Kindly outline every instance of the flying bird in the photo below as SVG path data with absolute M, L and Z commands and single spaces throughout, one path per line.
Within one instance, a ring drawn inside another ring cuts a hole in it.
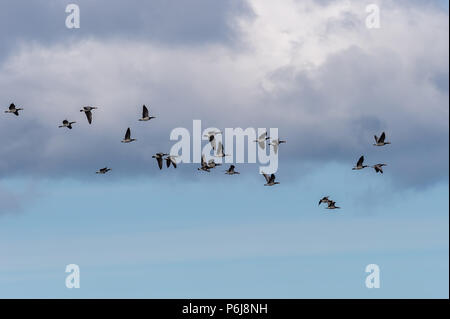
M 196 169 L 201 170 L 205 171 L 210 172 L 210 168 L 207 162 L 206 161 L 205 155 L 203 153 L 201 160 L 201 167 Z
M 319 200 L 319 202 L 318 206 L 323 203 L 324 203 L 328 204 L 330 200 L 329 201 L 329 196 L 327 196 L 323 197 L 323 198 Z
M 171 164 L 174 168 L 178 168 L 177 167 L 176 159 L 174 159 L 178 156 L 170 155 L 165 158 L 166 162 L 167 169 L 168 168 L 169 168 Z
M 207 164 L 210 169 L 215 168 L 216 166 L 220 166 L 223 164 L 217 163 L 215 163 L 214 159 L 210 159 L 208 162 L 208 164 Z
M 218 147 L 217 154 L 214 156 L 219 157 L 231 156 L 229 154 L 225 154 L 224 152 L 224 148 L 223 144 L 219 141 L 218 143 Z
M 223 133 L 220 131 L 210 131 L 206 134 L 203 136 L 208 137 L 209 141 L 211 144 L 213 150 L 215 150 L 216 146 L 216 143 L 215 136 Z
M 240 174 L 239 172 L 235 171 L 235 165 L 230 165 L 229 169 L 225 171 L 225 174 L 229 175 Z
M 62 125 L 59 126 L 59 128 L 62 128 L 67 127 L 68 129 L 72 129 L 72 124 L 76 123 L 75 121 L 71 122 L 70 122 L 66 119 L 62 121 Z
M 272 145 L 274 150 L 275 154 L 277 154 L 278 148 L 280 144 L 285 143 L 287 142 L 285 140 L 275 139 L 277 140 L 272 140 L 272 141 L 268 143 L 268 145 Z
M 133 138 L 131 138 L 131 132 L 130 128 L 128 128 L 125 134 L 125 135 L 124 139 L 120 142 L 125 143 L 129 143 L 137 140 Z
M 111 168 L 105 167 L 100 169 L 95 173 L 98 174 L 106 174 L 109 170 L 110 172 Z
M 355 167 L 351 168 L 354 170 L 360 170 L 369 166 L 366 165 L 363 165 L 364 160 L 364 156 L 361 156 L 358 161 Z
M 161 170 L 163 166 L 163 157 L 167 155 L 168 155 L 170 154 L 162 153 L 156 153 L 156 154 L 152 156 L 153 159 L 154 157 L 157 161 L 159 169 Z
M 84 112 L 87 118 L 89 124 L 93 123 L 92 122 L 92 110 L 97 109 L 97 107 L 90 106 L 87 106 L 83 107 L 80 111 L 80 112 Z
M 389 142 L 385 142 L 385 132 L 382 132 L 381 136 L 379 138 L 375 135 L 374 134 L 375 141 L 376 143 L 372 145 L 377 146 L 383 146 L 388 144 L 392 144 Z
M 329 201 L 328 202 L 328 207 L 327 205 L 326 209 L 340 209 L 340 207 L 335 206 L 336 202 L 331 200 Z
M 142 116 L 143 117 L 138 120 L 141 121 L 148 121 L 154 118 L 155 118 L 157 117 L 151 116 L 149 116 L 149 112 L 147 107 L 144 105 L 143 104 Z
M 385 164 L 379 163 L 381 164 L 376 164 L 372 166 L 371 167 L 375 169 L 376 173 L 380 173 L 383 174 L 383 170 L 382 168 L 383 166 L 387 166 L 387 164 Z
M 275 182 L 275 174 L 271 174 L 270 176 L 267 174 L 263 173 L 263 175 L 265 178 L 267 183 L 263 185 L 266 186 L 272 186 L 277 184 L 281 184 L 279 182 Z
M 11 103 L 8 109 L 8 110 L 5 111 L 5 113 L 12 113 L 16 115 L 17 116 L 19 116 L 19 111 L 23 110 L 23 108 L 17 108 L 14 103 Z
M 267 136 L 267 131 L 265 132 L 259 136 L 257 140 L 254 140 L 254 142 L 258 143 L 260 147 L 264 150 L 265 148 L 265 144 L 266 140 L 268 140 L 271 138 Z

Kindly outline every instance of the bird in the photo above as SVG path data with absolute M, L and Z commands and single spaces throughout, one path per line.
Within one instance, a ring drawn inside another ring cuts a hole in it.
M 219 163 L 215 163 L 214 159 L 210 159 L 207 164 L 209 168 L 215 168 L 216 166 L 220 166 L 223 165 Z
M 277 184 L 281 184 L 279 182 L 275 182 L 275 174 L 271 174 L 270 176 L 267 174 L 263 173 L 263 175 L 265 178 L 267 183 L 263 185 L 266 186 L 272 186 Z
M 383 146 L 388 144 L 392 144 L 389 142 L 385 142 L 385 132 L 382 132 L 381 136 L 379 138 L 375 135 L 374 134 L 375 141 L 376 143 L 372 145 L 377 146 Z
M 14 103 L 11 103 L 8 109 L 8 110 L 5 111 L 5 113 L 12 113 L 16 115 L 17 116 L 19 116 L 19 111 L 23 110 L 23 108 L 17 108 Z
M 175 158 L 178 156 L 170 155 L 165 158 L 166 162 L 167 169 L 168 168 L 169 168 L 172 163 L 173 168 L 177 168 L 177 164 Z
M 235 171 L 235 165 L 230 165 L 229 169 L 225 171 L 225 174 L 229 175 L 240 174 L 239 172 Z
M 72 124 L 76 123 L 75 121 L 71 122 L 70 122 L 66 119 L 62 121 L 62 125 L 59 126 L 59 128 L 67 127 L 68 129 L 72 129 Z
M 80 112 L 84 112 L 87 118 L 89 124 L 93 123 L 92 122 L 92 110 L 97 109 L 97 107 L 91 106 L 84 106 L 80 111 Z
M 328 204 L 330 200 L 329 201 L 329 196 L 327 196 L 323 197 L 323 198 L 319 200 L 319 202 L 318 206 L 323 203 L 324 203 Z
M 110 172 L 111 168 L 105 167 L 100 169 L 95 173 L 98 174 L 106 174 L 109 170 Z
M 265 132 L 259 136 L 257 140 L 254 140 L 254 142 L 258 143 L 260 147 L 264 150 L 265 148 L 265 141 L 270 139 L 271 138 L 267 136 L 267 131 Z
M 219 141 L 218 143 L 218 147 L 217 154 L 214 156 L 219 157 L 231 156 L 229 154 L 225 154 L 224 152 L 224 148 L 223 144 Z
M 128 128 L 125 134 L 125 135 L 124 139 L 120 142 L 125 143 L 129 143 L 137 140 L 133 138 L 131 138 L 131 132 L 130 128 Z
M 375 169 L 376 173 L 380 173 L 383 174 L 382 166 L 383 168 L 383 166 L 387 166 L 387 164 L 386 164 L 378 163 L 380 164 L 376 164 L 372 166 L 371 167 Z
M 163 157 L 167 155 L 168 155 L 170 154 L 162 153 L 156 153 L 156 154 L 152 156 L 153 159 L 154 157 L 157 161 L 159 169 L 161 170 L 163 166 Z
M 331 200 L 329 201 L 328 202 L 328 207 L 327 205 L 326 209 L 340 209 L 340 207 L 336 206 L 335 207 L 336 202 Z
M 272 145 L 274 150 L 275 154 L 277 154 L 278 148 L 280 144 L 285 143 L 287 142 L 285 140 L 275 139 L 277 140 L 272 140 L 272 141 L 268 143 L 268 145 Z
M 360 170 L 369 166 L 366 165 L 363 165 L 364 160 L 364 156 L 361 156 L 358 161 L 355 167 L 351 168 L 354 170 Z
M 149 112 L 147 107 L 144 105 L 143 104 L 142 116 L 143 117 L 138 120 L 141 121 L 148 121 L 154 118 L 155 118 L 157 117 L 151 116 L 149 116 Z
M 196 169 L 201 170 L 205 171 L 210 172 L 210 168 L 207 162 L 206 161 L 205 156 L 203 153 L 201 160 L 201 167 Z
M 206 134 L 203 136 L 208 137 L 209 141 L 211 144 L 213 150 L 215 150 L 216 146 L 215 141 L 215 135 L 218 135 L 223 133 L 220 131 L 210 131 Z

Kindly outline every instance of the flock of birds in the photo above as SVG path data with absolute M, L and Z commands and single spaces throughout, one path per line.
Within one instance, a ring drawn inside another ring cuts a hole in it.
M 265 150 L 266 144 L 273 147 L 275 154 L 277 153 L 280 145 L 287 142 L 285 140 L 275 139 L 271 139 L 265 131 L 254 142 L 258 144 L 261 149 Z M 216 151 L 215 157 L 223 158 L 230 155 L 225 153 L 223 144 L 219 141 L 216 146 L 216 136 L 223 133 L 220 131 L 211 131 L 204 135 L 208 138 L 213 150 Z M 151 157 L 156 159 L 159 169 L 163 169 L 163 162 L 164 160 L 168 169 L 172 165 L 175 169 L 177 166 L 176 155 L 172 155 L 165 153 L 157 153 Z M 383 167 L 388 164 L 380 163 L 369 166 L 364 164 L 364 156 L 361 156 L 352 170 L 361 170 L 368 167 L 374 168 L 375 172 L 383 174 Z M 215 162 L 213 158 L 206 162 L 206 156 L 202 153 L 201 162 L 201 167 L 197 170 L 209 172 L 221 164 Z M 340 207 L 336 206 L 336 202 L 330 199 L 329 196 L 324 196 L 319 202 L 319 207 L 322 203 L 327 204 L 326 209 L 340 209 Z M 280 183 L 275 181 L 276 177 L 275 174 L 269 174 L 262 172 L 266 182 L 263 186 L 273 186 Z M 98 107 L 90 106 L 85 106 L 79 111 L 85 113 L 88 123 L 91 124 L 93 116 L 92 111 Z M 392 143 L 385 141 L 386 137 L 385 131 L 379 137 L 374 136 L 375 140 L 374 146 L 384 146 Z M 148 108 L 143 104 L 142 111 L 142 116 L 138 121 L 149 121 L 156 116 L 150 116 Z M 16 107 L 14 103 L 11 103 L 8 109 L 4 113 L 12 113 L 19 117 L 19 112 L 24 109 Z M 137 140 L 131 137 L 131 130 L 128 126 L 123 140 L 120 141 L 123 143 L 130 143 Z M 70 121 L 65 118 L 59 128 L 65 128 L 72 129 L 76 121 Z M 230 165 L 224 174 L 231 175 L 241 174 L 235 170 L 235 165 Z M 105 174 L 113 169 L 104 167 L 95 172 L 98 174 Z

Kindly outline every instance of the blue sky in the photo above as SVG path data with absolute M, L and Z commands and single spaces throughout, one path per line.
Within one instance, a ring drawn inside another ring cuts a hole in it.
M 7 1 L 1 3 L 0 52 L 0 101 L 5 109 L 13 101 L 26 109 L 19 118 L 4 113 L 0 119 L 0 132 L 5 141 L 0 144 L 0 297 L 133 298 L 448 298 L 448 2 L 408 1 L 379 1 L 382 27 L 372 31 L 364 27 L 365 5 L 355 1 L 287 1 L 278 3 L 259 1 L 225 1 L 219 3 L 199 0 L 181 5 L 167 1 L 129 2 L 125 10 L 121 1 L 78 2 L 81 12 L 81 29 L 65 29 L 65 3 L 53 1 Z M 158 170 L 151 154 L 170 149 L 169 131 L 177 127 L 191 128 L 193 119 L 202 119 L 202 127 L 275 127 L 288 142 L 280 147 L 278 179 L 282 184 L 266 188 L 255 164 L 239 164 L 240 176 L 225 176 L 222 167 L 209 174 L 197 171 L 198 164 L 182 164 L 176 169 Z M 365 288 L 365 266 L 374 263 L 381 267 L 381 289 Z M 79 264 L 81 275 L 81 289 L 65 288 L 65 265 Z M 350 169 L 362 153 L 369 163 L 388 162 L 383 176 L 370 169 L 356 172 Z M 331 212 L 316 204 L 323 195 L 331 195 L 343 209 Z M 146 103 L 158 118 L 148 123 L 137 123 L 141 104 Z M 393 144 L 379 149 L 372 146 L 373 135 L 385 130 Z M 85 104 L 99 105 L 90 127 L 78 109 Z M 120 140 L 129 125 L 139 141 L 123 146 Z M 66 116 L 78 122 L 72 131 L 63 131 L 57 127 Z M 114 168 L 110 175 L 98 176 L 94 172 L 105 164 Z M 11 28 L 10 20 L 16 21 L 17 27 Z

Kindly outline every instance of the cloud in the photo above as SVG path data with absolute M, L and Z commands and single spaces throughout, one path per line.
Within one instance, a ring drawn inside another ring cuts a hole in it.
M 5 108 L 12 100 L 26 109 L 20 118 L 5 115 L 0 118 L 0 133 L 7 142 L 0 144 L 0 176 L 71 176 L 80 178 L 102 165 L 121 167 L 135 174 L 153 172 L 147 169 L 152 153 L 170 149 L 169 132 L 176 127 L 191 127 L 193 119 L 202 119 L 204 127 L 278 127 L 280 136 L 288 138 L 282 159 L 288 165 L 300 161 L 353 163 L 360 154 L 366 154 L 369 161 L 385 161 L 395 168 L 391 172 L 399 183 L 411 186 L 425 185 L 448 178 L 448 13 L 431 6 L 381 1 L 382 29 L 367 29 L 364 24 L 365 8 L 361 2 L 337 1 L 288 1 L 281 3 L 248 0 L 246 8 L 251 14 L 227 16 L 225 29 L 234 34 L 230 41 L 214 41 L 223 37 L 217 32 L 206 38 L 174 47 L 181 25 L 167 39 L 126 36 L 134 33 L 133 28 L 111 32 L 115 37 L 89 36 L 49 43 L 41 42 L 18 45 L 0 67 L 0 95 Z M 92 127 L 87 124 L 78 108 L 87 104 L 98 105 Z M 393 144 L 381 149 L 372 147 L 373 136 L 385 130 Z M 144 102 L 158 118 L 150 124 L 136 122 Z M 119 143 L 128 125 L 139 142 L 127 146 Z M 78 121 L 73 131 L 68 131 L 56 128 L 64 118 Z

